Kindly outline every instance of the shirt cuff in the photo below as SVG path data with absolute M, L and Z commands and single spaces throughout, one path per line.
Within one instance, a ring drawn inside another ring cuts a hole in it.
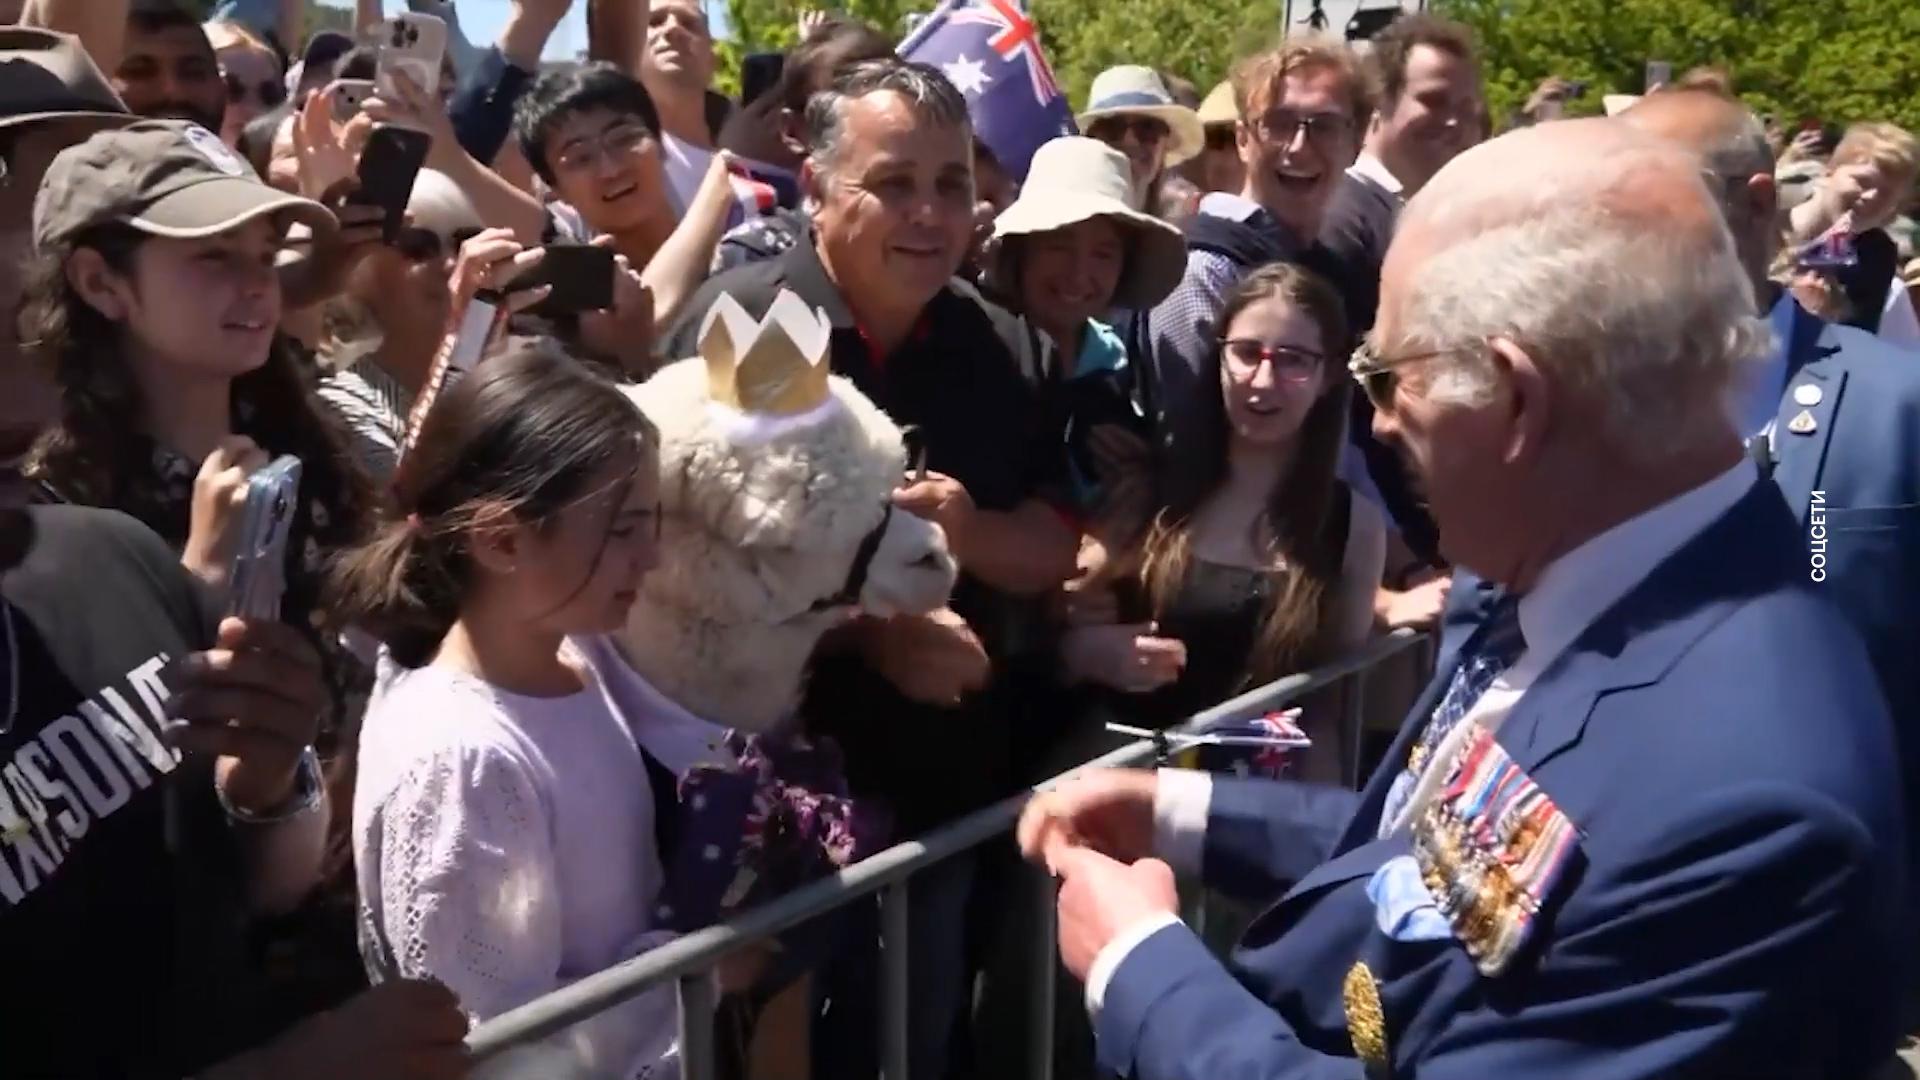
M 1210 773 L 1189 769 L 1163 768 L 1158 770 L 1153 810 L 1155 853 L 1180 876 L 1197 876 L 1202 870 L 1205 833 L 1212 795 L 1212 777 Z
M 1180 924 L 1181 920 L 1173 913 L 1162 913 L 1144 919 L 1130 926 L 1117 935 L 1100 950 L 1089 970 L 1085 988 L 1085 1001 L 1089 1017 L 1097 1019 L 1103 1005 L 1106 989 L 1113 976 L 1129 954 L 1146 940 L 1166 927 Z

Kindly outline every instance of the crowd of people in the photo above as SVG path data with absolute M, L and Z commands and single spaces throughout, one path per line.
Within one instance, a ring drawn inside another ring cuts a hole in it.
M 851 612 L 817 647 L 791 731 L 836 745 L 849 793 L 913 839 L 1152 730 L 1411 626 L 1438 639 L 1432 682 L 1395 729 L 1352 730 L 1332 696 L 1309 696 L 1277 778 L 1174 768 L 1086 772 L 1030 800 L 1018 831 L 913 879 L 907 1057 L 915 1078 L 1024 1076 L 1040 936 L 1024 899 L 1042 870 L 1059 880 L 1058 1076 L 1370 1076 L 1869 1077 L 1920 1027 L 1920 904 L 1908 871 L 1920 839 L 1920 512 L 1920 139 L 1882 120 L 1788 131 L 1740 103 L 1737 74 L 1702 68 L 1592 119 L 1562 120 L 1579 91 L 1555 78 L 1500 132 L 1487 108 L 1473 35 L 1443 18 L 1407 14 L 1362 46 L 1296 35 L 1243 58 L 1204 96 L 1178 74 L 1121 64 L 1098 76 L 1068 133 L 1023 157 L 993 143 L 973 73 L 901 59 L 887 30 L 816 12 L 746 101 L 716 91 L 714 37 L 699 0 L 591 3 L 587 60 L 542 62 L 571 0 L 514 0 L 497 43 L 468 42 L 449 3 L 438 77 L 383 62 L 381 3 L 360 0 L 356 33 L 301 34 L 298 4 L 230 2 L 208 23 L 171 0 L 36 0 L 0 7 L 0 445 L 0 604 L 8 709 L 0 719 L 0 942 L 13 961 L 0 1002 L 0 1075 L 218 1080 L 465 1077 L 469 1028 L 679 936 L 664 912 L 689 747 L 724 735 L 647 684 L 617 644 L 662 546 L 660 431 L 624 389 L 699 349 L 723 297 L 757 318 L 790 294 L 825 319 L 827 364 L 906 431 L 911 464 L 888 510 L 936 522 L 960 574 L 945 607 L 920 616 Z M 878 1076 L 879 908 L 861 901 L 828 919 L 831 948 L 746 950 L 717 970 L 730 1075 Z M 679 1020 L 670 986 L 640 995 L 505 1061 L 526 1076 L 677 1076 Z M 277 619 L 232 603 L 252 481 L 282 458 L 298 459 Z M 605 302 L 555 311 L 529 277 L 553 251 L 586 246 L 612 253 Z M 426 138 L 401 216 L 362 198 L 363 159 L 398 130 Z M 1229 957 L 1183 925 L 1173 869 L 1252 919 Z M 463 378 L 445 377 L 466 314 L 484 300 L 504 309 L 486 356 Z

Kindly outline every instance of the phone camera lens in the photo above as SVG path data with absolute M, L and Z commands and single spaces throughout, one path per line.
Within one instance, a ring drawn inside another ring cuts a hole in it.
M 283 494 L 276 497 L 274 505 L 274 514 L 276 520 L 282 520 L 286 517 L 288 510 L 287 498 Z

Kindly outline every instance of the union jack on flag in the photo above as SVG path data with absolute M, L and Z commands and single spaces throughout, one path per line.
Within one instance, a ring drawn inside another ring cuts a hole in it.
M 1018 0 L 946 0 L 915 27 L 897 50 L 903 58 L 941 69 L 967 99 L 975 132 L 1010 176 L 1023 181 L 1034 150 L 1052 138 L 1075 133 L 1070 106 L 1043 53 L 1038 30 Z

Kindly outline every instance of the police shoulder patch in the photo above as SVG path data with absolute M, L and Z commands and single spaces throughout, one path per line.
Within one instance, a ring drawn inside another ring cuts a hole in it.
M 1444 785 L 1413 824 L 1413 849 L 1426 888 L 1483 975 L 1499 976 L 1530 937 L 1539 914 L 1578 849 L 1578 833 L 1573 823 L 1497 742 L 1492 731 L 1476 730 L 1451 764 Z

